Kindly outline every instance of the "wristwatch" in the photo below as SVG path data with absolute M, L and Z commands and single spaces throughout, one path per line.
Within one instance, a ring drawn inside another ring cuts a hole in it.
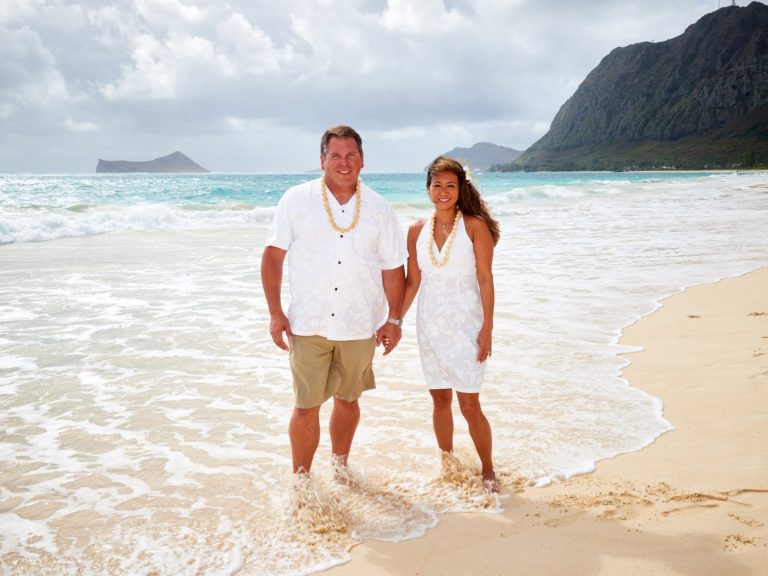
M 398 327 L 402 327 L 403 323 L 403 319 L 399 319 L 389 318 L 388 317 L 387 322 L 388 323 L 398 326 Z

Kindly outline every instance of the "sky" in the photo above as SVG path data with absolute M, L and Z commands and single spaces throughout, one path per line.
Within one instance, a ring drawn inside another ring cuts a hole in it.
M 180 150 L 209 170 L 216 172 L 269 173 L 302 172 L 319 168 L 319 140 L 326 127 L 351 124 L 363 137 L 366 172 L 416 172 L 446 150 L 486 141 L 523 151 L 546 133 L 556 112 L 611 49 L 641 42 L 661 42 L 679 35 L 692 23 L 730 1 L 676 0 L 253 0 L 0 0 L 0 172 L 93 173 L 98 160 L 148 160 Z

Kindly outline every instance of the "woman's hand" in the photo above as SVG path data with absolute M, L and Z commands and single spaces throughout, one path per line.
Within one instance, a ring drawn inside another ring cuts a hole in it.
M 492 328 L 484 324 L 478 334 L 477 339 L 478 349 L 477 362 L 485 362 L 492 354 Z

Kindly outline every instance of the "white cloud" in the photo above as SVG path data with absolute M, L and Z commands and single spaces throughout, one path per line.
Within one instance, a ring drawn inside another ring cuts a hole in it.
M 322 86 L 333 85 L 337 87 L 344 86 L 352 79 L 357 79 L 362 69 L 367 75 L 370 68 L 373 54 L 382 49 L 391 51 L 393 47 L 381 34 L 376 18 L 367 13 L 355 10 L 341 10 L 339 6 L 333 6 L 333 10 L 320 10 L 316 7 L 291 13 L 291 42 L 298 57 L 297 64 L 293 69 L 292 81 L 303 84 L 309 81 L 316 82 Z
M 171 99 L 177 94 L 177 82 L 175 64 L 172 57 L 161 42 L 149 35 L 142 35 L 135 40 L 135 46 L 131 55 L 132 65 L 123 65 L 123 76 L 116 82 L 105 86 L 101 89 L 103 96 L 109 100 L 132 99 Z
M 155 21 L 159 20 L 168 23 L 172 23 L 180 19 L 185 22 L 190 23 L 200 23 L 205 19 L 206 15 L 205 10 L 194 4 L 186 4 L 178 0 L 135 0 L 136 9 L 147 21 Z
M 250 75 L 278 74 L 295 59 L 291 46 L 277 48 L 269 36 L 238 12 L 213 14 L 208 22 L 209 26 L 192 33 L 193 27 L 178 23 L 164 31 L 164 35 L 157 32 L 144 32 L 133 37 L 129 60 L 121 65 L 120 77 L 101 84 L 100 92 L 108 100 L 189 100 L 215 97 L 224 87 L 242 85 Z M 118 21 L 112 11 L 103 11 L 93 16 L 93 21 L 112 27 L 111 39 L 132 30 L 147 29 L 152 26 L 140 18 L 130 28 L 123 23 L 120 28 L 115 28 Z
M 6 102 L 0 102 L 0 120 L 6 120 L 11 118 L 14 114 L 15 108 L 10 104 Z
M 0 43 L 0 101 L 3 105 L 6 114 L 10 115 L 8 111 L 25 109 L 38 110 L 45 107 L 51 103 L 68 99 L 68 92 L 65 80 L 57 66 L 54 57 L 44 45 L 39 35 L 27 26 L 16 29 L 0 29 L 0 34 L 4 41 Z
M 370 138 L 382 141 L 399 142 L 424 138 L 427 134 L 426 128 L 420 127 L 404 127 L 398 129 L 378 131 L 374 131 L 370 136 Z
M 94 123 L 90 122 L 79 122 L 75 121 L 68 117 L 63 124 L 66 129 L 72 132 L 79 133 L 95 132 L 100 130 L 100 126 Z
M 291 51 L 279 52 L 275 47 L 270 37 L 257 27 L 253 26 L 242 14 L 234 13 L 216 26 L 216 30 L 219 48 L 226 52 L 223 58 L 228 64 L 227 74 L 231 76 L 241 73 L 259 73 L 267 71 L 276 71 L 284 64 L 291 60 Z
M 131 37 L 135 31 L 134 20 L 130 18 L 120 9 L 115 4 L 107 6 L 100 7 L 86 11 L 86 17 L 94 32 L 94 36 L 97 41 L 109 49 L 120 49 Z
M 261 119 L 257 119 L 233 116 L 228 116 L 223 119 L 225 124 L 232 132 L 247 133 L 256 133 L 267 128 L 267 123 Z
M 211 71 L 215 74 L 219 66 L 212 42 L 205 38 L 183 34 L 177 34 L 163 41 L 149 35 L 142 35 L 136 39 L 134 49 L 131 56 L 132 64 L 123 66 L 123 75 L 117 82 L 108 84 L 102 87 L 101 92 L 107 100 L 168 100 L 178 98 L 197 97 L 201 94 L 209 93 L 215 88 L 210 82 Z
M 537 139 L 545 134 L 549 129 L 552 121 L 547 121 L 545 122 L 534 122 L 530 127 L 530 133 Z
M 421 0 L 417 2 L 409 0 L 388 0 L 387 7 L 382 16 L 382 22 L 385 28 L 393 31 L 414 34 L 445 34 L 455 29 L 463 19 L 457 10 L 446 10 L 442 0 Z
M 44 3 L 43 0 L 3 0 L 0 4 L 0 23 L 9 24 L 22 21 L 33 16 L 38 11 L 40 6 Z

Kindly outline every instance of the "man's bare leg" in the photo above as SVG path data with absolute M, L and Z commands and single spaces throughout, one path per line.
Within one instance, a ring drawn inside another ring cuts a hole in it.
M 334 398 L 334 406 L 330 417 L 329 428 L 331 440 L 332 452 L 335 465 L 343 467 L 346 467 L 352 443 L 360 417 L 360 411 L 359 404 L 357 400 L 350 402 Z
M 291 446 L 294 473 L 309 474 L 315 453 L 318 447 L 320 435 L 319 416 L 320 406 L 312 408 L 294 408 L 289 425 L 289 435 Z

